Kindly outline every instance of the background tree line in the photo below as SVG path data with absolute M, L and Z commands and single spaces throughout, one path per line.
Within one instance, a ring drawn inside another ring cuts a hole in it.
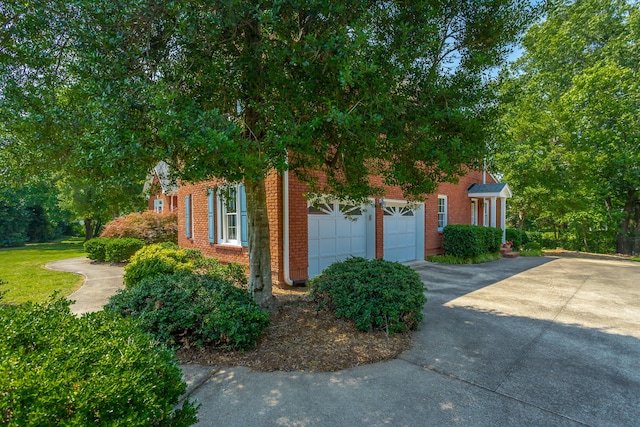
M 640 249 L 640 9 L 637 0 L 592 0 L 548 1 L 544 18 L 530 27 L 522 41 L 523 55 L 501 77 L 500 85 L 502 114 L 497 133 L 499 142 L 495 154 L 495 165 L 513 189 L 514 198 L 510 200 L 511 220 L 517 228 L 532 231 L 553 231 L 553 239 L 547 241 L 548 245 L 555 244 L 574 250 L 629 253 Z

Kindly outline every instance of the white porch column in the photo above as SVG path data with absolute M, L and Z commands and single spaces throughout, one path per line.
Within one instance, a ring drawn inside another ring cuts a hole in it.
M 491 202 L 490 209 L 491 210 L 490 215 L 491 215 L 490 226 L 494 228 L 496 228 L 496 197 L 492 197 L 490 198 Z
M 501 202 L 501 227 L 503 231 L 502 243 L 506 243 L 506 198 L 502 197 L 500 198 Z

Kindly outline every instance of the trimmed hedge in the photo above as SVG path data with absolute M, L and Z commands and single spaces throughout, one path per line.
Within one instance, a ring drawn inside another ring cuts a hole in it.
M 499 251 L 502 240 L 502 229 L 490 227 L 482 227 L 470 225 L 461 225 L 449 225 L 444 228 L 443 233 L 443 247 L 446 254 L 459 257 L 475 257 L 485 253 L 491 253 Z
M 129 264 L 125 266 L 124 283 L 126 287 L 132 287 L 145 278 L 159 274 L 173 274 L 181 272 L 196 272 L 206 274 L 211 274 L 222 277 L 240 287 L 246 287 L 247 283 L 246 268 L 237 263 L 223 264 L 215 258 L 205 258 L 199 250 L 191 249 L 179 249 L 177 245 L 168 243 L 155 244 L 144 247 L 132 256 Z
M 189 272 L 179 272 L 175 274 L 164 274 L 147 277 L 132 287 L 122 290 L 111 298 L 104 309 L 140 319 L 142 327 L 163 342 L 173 345 L 177 344 L 198 346 L 208 344 L 229 349 L 245 350 L 254 347 L 269 323 L 269 314 L 261 310 L 248 291 L 241 289 L 219 276 L 205 275 Z
M 424 285 L 418 274 L 409 267 L 402 264 L 381 259 L 369 260 L 362 258 L 351 258 L 344 261 L 334 263 L 324 270 L 321 275 L 309 280 L 310 295 L 318 304 L 318 308 L 327 307 L 337 316 L 353 320 L 358 330 L 366 331 L 381 329 L 391 333 L 417 328 L 423 317 L 421 310 L 426 302 Z
M 118 238 L 108 241 L 105 250 L 105 257 L 107 262 L 117 263 L 120 262 L 128 261 L 134 254 L 145 246 L 145 242 L 139 239 L 131 238 Z
M 139 250 L 146 244 L 142 240 L 133 238 L 109 238 L 101 237 L 89 240 L 84 243 L 84 248 L 87 253 L 88 258 L 95 261 L 117 263 L 127 261 Z
M 84 248 L 87 253 L 87 257 L 92 260 L 100 262 L 106 262 L 106 248 L 107 242 L 111 239 L 107 238 L 100 238 L 94 238 L 84 242 Z
M 172 351 L 156 342 L 151 336 L 141 331 L 135 321 L 103 312 L 92 313 L 79 318 L 71 313 L 67 299 L 51 300 L 44 304 L 0 305 L 0 424 L 10 426 L 60 425 L 161 426 L 188 426 L 196 423 L 196 408 L 188 399 L 180 409 L 174 410 L 186 388 Z

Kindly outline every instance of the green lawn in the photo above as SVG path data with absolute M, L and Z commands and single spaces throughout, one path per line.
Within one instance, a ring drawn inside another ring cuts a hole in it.
M 17 304 L 29 301 L 36 302 L 46 301 L 55 291 L 59 291 L 61 296 L 68 296 L 80 287 L 83 281 L 83 277 L 75 274 L 51 271 L 44 268 L 45 264 L 57 260 L 85 256 L 85 252 L 82 243 L 82 239 L 64 240 L 59 243 L 34 244 L 23 247 L 0 249 L 0 279 L 8 282 L 0 286 L 0 291 L 8 291 L 0 301 L 4 303 Z

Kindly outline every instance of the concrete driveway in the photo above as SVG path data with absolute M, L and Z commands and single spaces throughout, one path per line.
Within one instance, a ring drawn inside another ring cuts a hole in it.
M 637 426 L 640 422 L 640 263 L 569 258 L 518 258 L 471 266 L 449 266 L 418 262 L 411 265 L 421 274 L 429 289 L 424 321 L 411 349 L 395 360 L 333 373 L 276 372 L 262 373 L 243 368 L 214 369 L 197 366 L 182 366 L 193 397 L 202 404 L 199 414 L 200 426 L 441 426 L 458 425 L 481 426 Z

